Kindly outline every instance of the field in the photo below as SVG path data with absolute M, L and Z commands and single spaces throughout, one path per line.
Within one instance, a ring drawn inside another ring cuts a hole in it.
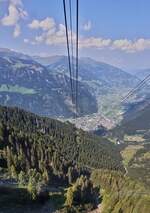
M 26 94 L 31 95 L 36 94 L 36 91 L 33 89 L 29 88 L 21 87 L 17 85 L 14 86 L 10 85 L 9 85 L 4 84 L 0 85 L 0 92 L 6 92 L 15 93 L 19 93 L 23 95 L 28 95 Z
M 137 144 L 136 143 L 133 145 L 129 145 L 122 150 L 121 153 L 123 160 L 123 162 L 128 172 L 128 175 L 133 178 L 143 183 L 147 186 L 149 187 L 150 185 L 150 147 L 149 143 Z
M 143 148 L 143 145 L 128 145 L 122 152 L 121 150 L 121 154 L 123 158 L 123 162 L 125 166 L 128 166 L 129 163 L 134 156 L 138 150 Z

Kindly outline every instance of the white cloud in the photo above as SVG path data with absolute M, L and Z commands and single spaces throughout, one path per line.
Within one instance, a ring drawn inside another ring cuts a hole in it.
M 19 11 L 18 10 L 14 5 L 10 4 L 8 8 L 8 15 L 5 15 L 3 19 L 1 21 L 2 25 L 7 26 L 12 26 L 16 25 L 19 20 L 20 16 L 19 15 Z
M 123 51 L 129 52 L 133 52 L 142 51 L 148 49 L 150 49 L 150 39 L 139 38 L 141 39 L 134 40 L 134 41 L 126 39 L 122 39 L 113 41 L 112 48 L 113 49 L 119 49 Z
M 2 2 L 9 2 L 15 5 L 22 5 L 22 1 L 20 0 L 0 0 L 0 4 Z
M 56 25 L 55 21 L 53 19 L 54 23 L 54 24 L 51 25 L 51 28 L 49 24 L 49 27 L 47 31 L 41 27 L 41 23 L 42 23 L 46 20 L 45 18 L 42 22 L 37 20 L 33 20 L 29 27 L 33 29 L 37 29 L 42 28 L 43 30 L 42 34 L 37 36 L 29 43 L 35 42 L 33 43 L 35 44 L 43 43 L 49 45 L 66 45 L 66 35 L 65 26 L 62 24 Z M 100 48 L 109 47 L 110 43 L 111 43 L 111 39 L 96 38 L 94 37 L 87 38 L 81 37 L 79 40 L 79 47 L 82 48 Z M 74 43 L 75 43 L 76 39 L 76 34 L 73 32 L 72 34 Z M 71 32 L 69 31 L 68 33 L 70 38 L 70 36 Z M 51 18 L 46 18 L 49 19 Z
M 134 40 L 130 40 L 126 38 L 124 39 L 120 39 L 112 40 L 111 38 L 91 37 L 86 37 L 80 36 L 79 41 L 79 48 L 94 48 L 101 49 L 118 50 L 130 53 L 132 53 L 145 50 L 150 48 L 150 39 L 138 38 L 140 39 Z M 50 17 L 47 17 L 41 21 L 37 20 L 34 20 L 29 24 L 29 28 L 34 29 L 34 30 L 41 29 L 42 31 L 40 35 L 34 36 L 36 37 L 31 40 L 29 40 L 28 39 L 28 43 L 33 44 L 43 44 L 41 43 L 48 45 L 66 45 L 66 36 L 65 27 L 62 23 L 57 25 L 54 19 Z M 89 30 L 91 28 L 91 24 L 92 23 L 88 22 L 85 27 L 86 30 Z M 73 42 L 75 43 L 76 39 L 76 35 L 73 31 Z M 70 38 L 70 36 L 71 32 L 69 31 L 68 33 Z
M 57 26 L 54 19 L 50 17 L 47 17 L 41 21 L 37 20 L 34 20 L 27 26 L 31 29 L 37 30 L 40 29 L 42 30 L 42 33 L 40 35 L 36 36 L 35 37 L 31 42 L 30 40 L 31 45 L 32 43 L 36 44 L 40 43 L 44 43 L 48 45 L 58 45 L 65 44 L 66 40 L 65 35 L 65 26 L 62 24 L 60 24 Z
M 88 38 L 84 38 L 80 39 L 79 44 L 81 49 L 82 48 L 101 48 L 99 49 L 106 48 L 112 50 L 117 50 L 115 49 L 122 51 L 129 53 L 131 53 L 138 52 L 150 49 L 150 39 L 148 39 L 140 38 L 136 40 L 122 39 L 113 40 L 109 39 L 99 38 L 94 37 L 90 37 Z
M 30 42 L 28 38 L 27 40 L 25 37 L 24 42 L 25 43 L 29 43 Z
M 102 48 L 106 47 L 105 48 L 110 46 L 111 44 L 111 39 L 107 39 L 99 38 L 91 37 L 89 38 L 83 38 L 79 40 L 79 47 L 82 48 Z
M 22 5 L 22 1 L 20 0 L 10 0 L 10 2 L 14 5 Z
M 23 9 L 22 1 L 20 0 L 9 0 L 8 10 L 8 14 L 4 14 L 6 15 L 1 19 L 0 23 L 4 26 L 13 26 L 14 28 L 13 36 L 16 37 L 18 37 L 19 36 L 21 32 L 21 27 L 20 29 L 19 21 L 22 19 L 26 19 L 24 18 L 28 15 L 26 11 L 24 10 Z
M 141 51 L 146 49 L 150 49 L 150 39 L 145 39 L 141 38 L 139 39 L 134 43 L 134 47 L 137 51 Z
M 21 33 L 20 25 L 16 24 L 14 30 L 13 35 L 14 37 L 18 37 Z
M 55 28 L 55 22 L 53 18 L 47 17 L 47 18 L 41 21 L 37 20 L 33 20 L 31 24 L 30 22 L 29 26 L 28 24 L 29 28 L 34 29 L 42 29 L 44 31 L 51 30 L 49 29 Z
M 89 21 L 83 25 L 83 30 L 88 31 L 90 31 L 92 27 L 91 21 Z

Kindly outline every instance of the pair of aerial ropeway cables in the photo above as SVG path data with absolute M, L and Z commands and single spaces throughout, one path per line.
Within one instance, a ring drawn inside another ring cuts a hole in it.
M 148 82 L 150 79 L 150 74 L 148 75 L 142 80 L 132 89 L 128 92 L 126 96 L 122 98 L 121 103 L 122 103 L 126 102 L 128 98 L 134 95 L 138 90 L 143 88 Z
M 145 78 L 138 83 L 135 87 L 130 90 L 129 91 L 125 96 L 121 98 L 120 102 L 114 105 L 113 104 L 113 108 L 115 108 L 119 106 L 119 107 L 123 106 L 121 105 L 127 103 L 127 101 L 128 99 L 136 94 L 137 94 L 137 92 L 145 86 L 149 84 L 146 84 L 149 82 L 150 78 L 150 74 L 148 74 Z
M 66 38 L 67 50 L 68 60 L 68 64 L 70 83 L 70 91 L 71 96 L 72 104 L 75 108 L 76 113 L 75 111 L 76 117 L 78 114 L 78 76 L 79 58 L 78 60 L 79 52 L 79 11 L 79 0 L 75 0 L 76 6 L 76 32 L 74 37 L 73 29 L 72 6 L 72 0 L 67 0 L 68 5 L 66 4 L 66 0 L 63 0 L 64 19 L 65 21 Z M 69 12 L 69 18 L 70 26 L 68 26 L 68 10 Z M 74 60 L 74 45 L 75 47 L 75 61 Z M 75 66 L 74 67 L 74 62 L 75 64 Z M 68 6 L 70 7 L 67 7 Z
M 72 0 L 67 0 L 67 1 L 69 5 L 69 10 L 68 8 L 70 18 L 69 23 L 70 21 L 70 27 L 68 27 L 67 13 L 66 0 L 63 0 L 64 16 L 65 21 L 66 37 L 67 49 L 68 59 L 68 63 L 70 82 L 71 94 L 72 104 L 75 105 L 76 113 L 76 117 L 78 113 L 78 67 L 79 69 L 78 63 L 79 59 L 78 61 L 79 37 L 79 0 L 75 0 L 76 4 L 76 32 L 75 51 L 76 49 L 75 63 L 76 65 L 74 69 L 74 61 L 73 52 L 74 47 L 73 36 L 73 32 L 72 13 Z M 121 103 L 123 103 L 127 101 L 129 97 L 133 96 L 137 91 L 145 86 L 145 85 L 150 79 L 150 74 L 147 76 L 141 81 L 132 89 L 121 99 Z

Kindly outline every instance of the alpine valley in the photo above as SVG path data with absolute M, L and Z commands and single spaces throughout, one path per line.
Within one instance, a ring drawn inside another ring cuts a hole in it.
M 72 118 L 75 112 L 74 107 L 71 102 L 70 85 L 67 57 L 65 56 L 40 57 L 36 56 L 33 57 L 7 49 L 0 48 L 0 104 L 10 106 L 17 106 L 40 115 L 61 119 Z M 91 130 L 86 124 L 90 117 L 94 124 L 94 130 L 101 124 L 106 127 L 110 128 L 112 126 L 122 118 L 122 114 L 128 110 L 131 106 L 139 103 L 139 102 L 147 100 L 148 96 L 147 90 L 145 88 L 141 91 L 124 105 L 121 104 L 121 98 L 140 81 L 138 78 L 116 67 L 103 63 L 95 61 L 89 58 L 81 58 L 79 61 L 79 112 L 78 117 L 83 117 L 83 120 L 85 128 Z M 79 121 L 79 127 L 81 122 Z M 74 83 L 75 79 L 73 79 Z
M 149 100 L 150 102 L 148 91 L 149 86 L 147 85 L 127 102 L 123 105 L 120 104 L 121 96 L 125 94 L 139 82 L 139 78 L 127 73 L 120 69 L 107 64 L 97 62 L 89 58 L 81 58 L 79 61 L 79 114 L 77 120 L 73 119 L 74 111 L 70 96 L 70 82 L 67 65 L 67 58 L 64 56 L 56 56 L 44 58 L 29 56 L 6 49 L 0 49 L 0 170 L 0 211 L 7 213 L 79 213 L 95 212 L 110 213 L 146 213 L 149 211 L 150 197 L 149 191 L 150 177 L 149 165 L 150 153 L 149 141 L 150 135 Z

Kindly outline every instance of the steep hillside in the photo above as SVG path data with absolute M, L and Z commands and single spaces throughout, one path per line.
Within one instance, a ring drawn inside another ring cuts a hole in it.
M 116 127 L 111 131 L 111 135 L 112 139 L 118 143 L 121 151 L 121 154 L 123 158 L 123 162 L 125 166 L 128 175 L 133 178 L 143 183 L 148 187 L 150 186 L 150 171 L 149 167 L 150 151 L 150 105 L 140 109 L 133 114 L 133 116 L 128 117 L 123 120 L 120 125 Z
M 99 112 L 108 117 L 109 118 L 119 118 L 120 114 L 123 112 L 123 106 L 121 106 L 120 101 L 123 96 L 132 88 L 139 82 L 139 79 L 132 75 L 116 67 L 104 63 L 98 62 L 90 58 L 80 58 L 79 63 L 79 80 L 89 85 L 91 93 L 97 98 Z M 49 57 L 45 58 L 36 57 L 35 59 L 41 63 L 46 64 L 48 64 L 48 60 L 49 61 L 49 65 L 47 66 L 50 71 L 52 70 L 59 73 L 67 73 L 67 65 L 68 67 L 67 57 L 63 56 L 57 56 L 53 57 Z M 143 92 L 141 95 L 140 93 L 140 98 L 143 97 Z
M 144 134 L 145 137 L 148 133 L 149 135 L 150 125 L 150 109 L 149 105 L 144 108 L 136 112 L 138 113 L 134 114 L 133 118 L 126 120 L 126 119 L 122 121 L 120 125 L 114 129 L 114 132 L 119 135 L 120 134 L 122 136 L 126 134 L 132 135 L 137 134 Z
M 139 70 L 135 72 L 135 77 L 136 75 L 139 79 L 143 79 L 150 74 L 150 69 L 142 69 L 140 70 Z
M 105 213 L 136 213 L 145 212 L 145 213 L 149 212 L 150 199 L 150 195 L 149 190 L 144 187 L 141 183 L 139 183 L 128 177 L 123 175 L 122 173 L 114 171 L 111 172 L 107 170 L 96 170 L 92 173 L 92 177 L 91 177 L 93 181 L 96 186 L 100 186 L 100 190 L 102 195 L 102 202 L 100 206 L 100 212 Z
M 32 60 L 31 57 L 8 50 L 1 49 L 0 52 L 0 104 L 4 105 L 21 107 L 32 112 L 42 115 L 46 116 L 55 117 L 62 116 L 69 117 L 74 114 L 74 108 L 71 103 L 70 92 L 70 83 L 69 79 L 65 74 L 53 73 L 48 71 L 47 68 Z M 79 114 L 83 115 L 92 113 L 97 112 L 97 103 L 95 97 L 91 95 L 88 85 L 82 84 L 84 83 L 79 83 Z
M 0 48 L 0 57 L 3 57 L 7 59 L 10 57 L 16 57 L 22 59 L 31 60 L 31 57 L 25 54 L 18 52 L 15 51 L 7 48 Z
M 99 62 L 94 60 L 90 58 L 80 58 L 79 63 L 79 70 L 82 72 L 79 72 L 79 74 L 83 81 L 84 80 L 90 81 L 93 80 L 105 80 L 105 81 L 115 85 L 115 84 L 120 85 L 124 80 L 124 84 L 132 86 L 132 84 L 138 82 L 138 79 L 137 79 L 132 75 L 118 68 L 105 63 Z M 52 56 L 50 57 L 32 57 L 36 60 L 42 64 L 46 65 L 47 63 L 48 65 L 48 67 L 56 70 L 60 72 L 66 72 L 66 68 L 68 64 L 67 57 L 65 56 Z M 121 82 L 113 81 L 116 78 L 120 78 Z M 75 63 L 75 57 L 74 59 L 74 65 Z M 125 80 L 129 79 L 128 80 L 128 81 Z
M 148 97 L 146 97 L 142 100 L 137 102 L 133 102 L 129 104 L 126 104 L 126 110 L 124 114 L 123 113 L 123 118 L 124 122 L 130 120 L 131 120 L 137 117 L 142 111 L 143 110 L 147 107 L 149 106 L 150 102 L 150 97 L 146 96 Z
M 30 168 L 35 168 L 39 171 L 43 172 L 43 167 L 49 171 L 53 171 L 53 173 L 65 176 L 67 174 L 69 166 L 78 166 L 90 168 L 106 168 L 124 171 L 121 161 L 121 157 L 115 146 L 110 142 L 106 139 L 94 136 L 91 135 L 81 130 L 76 129 L 73 125 L 69 124 L 65 124 L 58 121 L 46 118 L 42 118 L 35 115 L 16 108 L 12 108 L 0 107 L 1 139 L 1 151 L 5 153 L 3 156 L 4 160 L 8 160 L 8 153 L 12 155 L 11 164 L 12 166 L 13 164 L 18 172 L 22 169 L 25 171 Z
M 48 65 L 56 63 L 62 56 L 58 56 L 60 55 L 56 56 L 58 55 L 54 56 L 46 56 L 48 57 L 44 56 L 46 57 L 34 56 L 32 57 L 34 60 L 45 66 L 49 66 Z
M 60 212 L 71 211 L 72 207 L 76 213 L 80 208 L 79 212 L 87 212 L 86 209 L 93 209 L 97 205 L 98 191 L 94 188 L 92 183 L 89 178 L 91 171 L 97 168 L 113 170 L 125 172 L 122 162 L 121 156 L 116 146 L 105 138 L 98 137 L 78 129 L 73 125 L 68 122 L 67 123 L 63 123 L 56 120 L 42 117 L 36 115 L 17 108 L 0 107 L 0 192 L 2 196 L 0 198 L 0 207 L 3 212 L 15 212 L 19 213 L 26 212 L 39 212 L 43 213 L 46 200 L 48 203 L 48 211 L 52 209 L 61 209 Z M 69 190 L 71 190 L 77 188 L 81 196 L 77 196 L 78 203 L 72 203 L 70 207 Z
M 144 143 L 146 144 L 140 145 L 134 146 L 134 149 L 136 149 L 135 153 L 132 155 L 128 162 L 128 172 L 131 177 L 138 180 L 139 181 L 145 184 L 146 187 L 149 187 L 150 185 L 150 143 Z M 125 157 L 126 159 L 126 156 Z
M 71 117 L 74 112 L 74 108 L 71 103 L 70 94 L 70 87 L 67 56 L 37 57 L 32 57 L 5 49 L 0 49 L 0 59 L 1 63 L 0 70 L 0 94 L 1 96 L 0 103 L 4 105 L 13 106 L 18 106 L 38 114 L 53 117 Z M 94 113 L 99 113 L 109 118 L 116 120 L 121 119 L 123 112 L 129 109 L 131 105 L 123 106 L 120 103 L 121 98 L 132 88 L 139 82 L 139 79 L 132 75 L 116 67 L 95 61 L 89 58 L 81 58 L 79 61 L 79 102 L 80 116 L 93 114 Z M 137 94 L 132 100 L 133 104 L 139 101 L 144 101 L 147 96 L 146 94 L 148 90 L 147 89 Z
M 83 181 L 84 196 L 90 197 L 97 194 L 100 187 L 100 200 L 96 199 L 97 203 L 101 201 L 100 206 L 101 212 L 123 212 L 127 213 L 134 212 L 139 213 L 143 211 L 147 212 L 150 200 L 149 191 L 141 184 L 128 177 L 122 164 L 122 159 L 116 146 L 105 138 L 95 136 L 78 129 L 73 125 L 69 123 L 63 123 L 56 120 L 42 117 L 24 111 L 17 108 L 0 107 L 0 180 L 8 175 L 18 180 L 20 185 L 28 183 L 28 187 L 19 188 L 5 187 L 0 187 L 0 191 L 3 192 L 0 201 L 0 206 L 2 205 L 3 212 L 7 212 L 8 209 L 21 213 L 24 208 L 24 211 L 32 212 L 35 207 L 35 212 L 42 212 L 40 204 L 38 211 L 35 201 L 32 204 L 29 198 L 35 199 L 36 188 L 40 183 L 53 184 L 48 186 L 46 190 L 50 190 L 49 204 L 48 208 L 50 209 L 57 204 L 57 210 L 62 213 L 70 211 L 77 212 L 88 212 L 80 205 L 74 204 L 68 208 L 64 202 L 64 197 L 70 203 L 71 190 L 78 188 L 78 191 L 73 191 L 74 195 L 79 192 Z M 93 186 L 83 175 L 89 176 L 92 172 L 91 178 L 95 188 L 88 188 Z M 62 187 L 69 185 L 66 196 L 66 188 L 65 191 L 65 196 Z M 58 202 L 61 203 L 61 209 L 58 209 Z M 8 208 L 6 202 L 7 197 L 9 201 Z M 86 198 L 82 196 L 82 200 Z M 61 185 L 61 190 L 58 186 Z
M 136 84 L 139 80 L 133 76 L 118 68 L 101 62 L 98 62 L 90 58 L 81 58 L 79 61 L 79 71 L 80 81 L 93 82 L 96 87 L 96 83 L 101 85 L 101 88 L 104 87 L 102 91 L 100 92 L 104 92 L 106 87 L 106 94 L 109 86 L 109 89 L 119 87 L 131 87 Z M 63 56 L 58 56 L 49 59 L 50 61 L 49 66 L 48 64 L 49 69 L 54 70 L 61 72 L 66 72 L 67 63 L 67 57 Z

